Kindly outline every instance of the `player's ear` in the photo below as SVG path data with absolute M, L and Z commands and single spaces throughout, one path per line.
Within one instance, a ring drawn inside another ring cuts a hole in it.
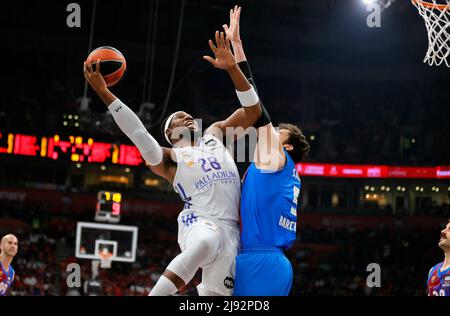
M 167 128 L 167 130 L 165 132 L 169 139 L 170 139 L 170 137 L 172 133 L 172 129 L 171 128 Z
M 283 144 L 283 146 L 287 151 L 291 151 L 295 148 L 290 144 Z

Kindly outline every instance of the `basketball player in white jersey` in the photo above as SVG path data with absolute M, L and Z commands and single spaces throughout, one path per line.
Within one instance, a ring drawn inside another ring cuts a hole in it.
M 93 72 L 92 67 L 93 60 L 84 64 L 84 73 L 86 80 L 108 107 L 114 119 L 123 132 L 133 141 L 151 170 L 169 181 L 185 203 L 184 210 L 179 214 L 178 221 L 179 228 L 178 242 L 182 252 L 173 259 L 150 293 L 151 296 L 161 296 L 172 295 L 189 283 L 199 268 L 203 268 L 202 282 L 197 288 L 200 295 L 232 295 L 234 282 L 235 260 L 239 246 L 239 223 L 240 177 L 234 161 L 221 141 L 227 127 L 241 127 L 245 129 L 253 125 L 262 114 L 257 94 L 237 65 L 232 54 L 229 41 L 223 33 L 215 32 L 216 47 L 210 39 L 209 44 L 216 58 L 204 56 L 214 67 L 226 70 L 234 84 L 237 94 L 242 106 L 224 121 L 216 122 L 205 131 L 203 137 L 192 138 L 191 135 L 201 134 L 196 123 L 188 113 L 176 112 L 169 116 L 164 125 L 164 137 L 174 148 L 162 148 L 147 131 L 136 115 L 122 102 L 109 91 L 100 72 L 100 65 Z

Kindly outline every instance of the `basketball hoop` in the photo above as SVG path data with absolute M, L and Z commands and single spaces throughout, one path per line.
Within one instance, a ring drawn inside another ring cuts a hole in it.
M 424 62 L 431 66 L 435 65 L 438 66 L 445 62 L 446 66 L 450 68 L 450 63 L 448 59 L 450 52 L 449 39 L 450 41 L 450 0 L 443 0 L 447 3 L 443 4 L 436 3 L 439 0 L 431 0 L 427 1 L 421 0 L 411 0 L 414 6 L 418 9 L 419 13 L 424 19 L 428 34 L 428 50 L 424 59 Z
M 114 255 L 107 250 L 109 249 L 104 248 L 99 254 L 101 260 L 100 261 L 100 267 L 103 269 L 107 269 L 111 268 L 112 256 Z

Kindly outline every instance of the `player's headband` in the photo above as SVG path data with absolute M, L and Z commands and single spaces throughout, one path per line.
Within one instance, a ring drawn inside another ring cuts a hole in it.
M 176 112 L 172 114 L 171 114 L 166 121 L 163 132 L 165 137 L 165 138 L 169 144 L 174 145 L 171 142 L 169 137 L 167 133 L 166 132 L 170 125 L 172 120 L 174 117 L 176 113 Z

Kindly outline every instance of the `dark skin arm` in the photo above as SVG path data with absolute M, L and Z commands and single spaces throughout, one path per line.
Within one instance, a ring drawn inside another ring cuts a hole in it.
M 103 77 L 100 72 L 100 60 L 98 59 L 96 63 L 96 70 L 94 71 L 92 67 L 93 62 L 91 59 L 84 63 L 84 76 L 86 80 L 91 87 L 97 94 L 102 100 L 107 107 L 118 98 L 109 90 Z M 156 174 L 166 179 L 172 184 L 175 174 L 176 170 L 176 165 L 174 162 L 175 155 L 172 150 L 173 149 L 162 147 L 163 153 L 163 158 L 161 162 L 157 165 L 153 166 L 147 164 L 148 167 Z
M 240 69 L 236 62 L 231 50 L 230 40 L 226 38 L 224 33 L 216 31 L 215 38 L 217 46 L 215 46 L 211 39 L 209 41 L 209 45 L 216 58 L 205 56 L 203 58 L 211 63 L 214 67 L 226 70 L 237 91 L 246 91 L 252 88 L 252 87 L 245 76 Z M 261 115 L 261 108 L 258 101 L 254 106 L 248 107 L 243 107 L 237 110 L 225 120 L 216 122 L 209 127 L 204 134 L 212 134 L 218 137 L 225 135 L 227 128 L 234 128 L 241 127 L 245 129 L 254 125 Z
M 270 123 L 257 129 L 258 140 L 257 149 L 256 147 L 254 161 L 258 169 L 271 170 L 280 170 L 285 165 L 286 157 L 278 134 L 271 123 Z M 230 10 L 230 19 L 229 26 L 225 24 L 223 27 L 226 33 L 227 38 L 229 38 L 235 54 L 235 58 L 237 62 L 247 61 L 240 35 L 240 21 L 241 7 L 236 6 Z

